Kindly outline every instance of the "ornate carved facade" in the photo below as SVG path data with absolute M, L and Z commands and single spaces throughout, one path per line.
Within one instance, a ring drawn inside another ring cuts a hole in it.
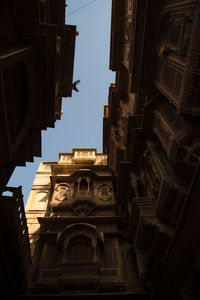
M 112 0 L 112 7 L 111 46 L 110 57 L 110 69 L 116 72 L 116 82 L 110 88 L 108 105 L 104 110 L 104 152 L 108 154 L 108 164 L 117 178 L 117 195 L 116 200 L 122 212 L 126 217 L 126 232 L 128 241 L 132 243 L 134 256 L 134 264 L 138 271 L 139 278 L 148 289 L 152 299 L 199 299 L 200 292 L 199 287 L 199 252 L 200 235 L 197 229 L 200 224 L 197 216 L 200 206 L 197 202 L 198 195 L 199 175 L 200 138 L 199 111 L 200 103 L 198 93 L 199 67 L 199 52 L 200 8 L 199 1 L 162 1 Z
M 107 165 L 107 155 L 96 152 L 96 149 L 73 149 L 73 153 L 59 153 L 59 162 L 45 162 L 41 163 L 37 172 L 26 207 L 26 214 L 28 225 L 33 262 L 32 283 L 33 287 L 31 295 L 43 293 L 55 295 L 62 294 L 75 294 L 80 296 L 93 294 L 109 297 L 135 297 L 135 299 L 147 299 L 147 295 L 145 290 L 138 280 L 138 274 L 133 262 L 134 258 L 133 248 L 123 233 L 125 220 L 123 215 L 118 211 L 115 196 L 115 187 L 112 175 Z

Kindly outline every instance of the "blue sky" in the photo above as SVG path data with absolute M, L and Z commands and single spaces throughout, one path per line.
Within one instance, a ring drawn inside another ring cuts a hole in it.
M 42 132 L 42 158 L 35 158 L 33 163 L 27 163 L 26 167 L 17 167 L 14 172 L 7 186 L 23 186 L 24 202 L 26 203 L 38 166 L 41 161 L 58 161 L 58 152 L 71 152 L 72 148 L 83 147 L 95 147 L 100 153 L 102 150 L 103 106 L 108 103 L 108 92 L 110 83 L 115 81 L 115 73 L 109 71 L 110 28 L 111 14 L 111 0 L 67 0 L 66 15 L 66 24 L 76 25 L 79 35 L 76 39 L 74 75 L 74 80 L 80 79 L 81 81 L 78 86 L 80 93 L 73 92 L 72 98 L 63 98 L 62 105 L 63 115 L 61 121 L 57 121 L 54 129 L 50 128 Z M 79 9 L 87 4 L 89 4 L 86 8 Z

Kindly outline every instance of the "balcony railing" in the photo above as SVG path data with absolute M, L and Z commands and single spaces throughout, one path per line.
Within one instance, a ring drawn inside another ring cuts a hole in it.
M 75 193 L 75 198 L 78 200 L 89 200 L 93 195 L 92 191 L 88 190 L 80 190 Z
M 65 263 L 61 264 L 60 269 L 60 270 L 62 274 L 71 275 L 89 274 L 93 275 L 97 275 L 99 272 L 99 263 L 97 262 L 68 262 L 70 263 Z
M 41 268 L 40 273 L 39 279 L 42 280 L 57 280 L 57 279 L 59 275 L 59 269 L 42 269 Z

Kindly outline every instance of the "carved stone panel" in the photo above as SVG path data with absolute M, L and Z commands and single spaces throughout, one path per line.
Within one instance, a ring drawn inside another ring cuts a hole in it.
M 159 90 L 169 98 L 176 106 L 180 106 L 180 101 L 182 89 L 183 79 L 184 74 L 183 70 L 177 67 L 174 64 L 167 61 L 162 58 L 159 58 L 157 68 L 157 73 L 156 75 L 155 84 Z
M 191 167 L 195 167 L 200 156 L 200 145 L 199 141 L 200 135 L 197 129 L 192 127 L 190 123 L 188 122 L 182 117 L 173 109 L 167 105 L 163 105 L 154 112 L 155 117 L 153 127 L 153 131 L 155 132 L 159 139 L 169 159 L 177 164 L 177 163 Z
M 162 17 L 159 30 L 157 47 L 158 51 L 157 69 L 155 77 L 155 86 L 174 103 L 180 112 L 199 116 L 200 114 L 199 94 L 200 58 L 199 52 L 200 47 L 199 28 L 200 24 L 199 13 L 200 7 L 194 4 L 189 7 L 183 5 L 176 8 L 165 9 L 165 12 Z
M 177 64 L 186 59 L 190 45 L 191 33 L 193 26 L 193 12 L 187 11 L 182 11 L 173 11 L 165 13 L 162 18 L 160 25 L 158 41 L 158 46 L 159 54 L 165 58 L 172 61 L 176 58 L 177 60 L 176 62 Z
M 61 184 L 57 186 L 56 189 L 56 193 L 55 200 L 62 201 L 66 201 L 68 199 L 70 191 L 70 186 L 66 184 Z

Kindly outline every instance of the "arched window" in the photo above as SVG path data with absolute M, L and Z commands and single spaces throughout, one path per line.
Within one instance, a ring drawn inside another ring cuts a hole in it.
M 83 235 L 78 235 L 71 239 L 70 238 L 69 244 L 67 250 L 67 262 L 86 262 L 93 261 L 93 252 L 94 252 L 91 239 Z
M 104 267 L 116 267 L 118 265 L 117 258 L 117 250 L 113 242 L 109 241 L 105 241 L 104 246 L 104 257 L 103 259 L 104 263 Z
M 80 185 L 80 190 L 88 190 L 88 183 L 87 179 L 83 178 L 82 180 L 81 178 Z
M 101 184 L 98 188 L 98 192 L 100 199 L 106 201 L 112 199 L 112 187 L 110 185 L 104 184 L 102 186 Z

